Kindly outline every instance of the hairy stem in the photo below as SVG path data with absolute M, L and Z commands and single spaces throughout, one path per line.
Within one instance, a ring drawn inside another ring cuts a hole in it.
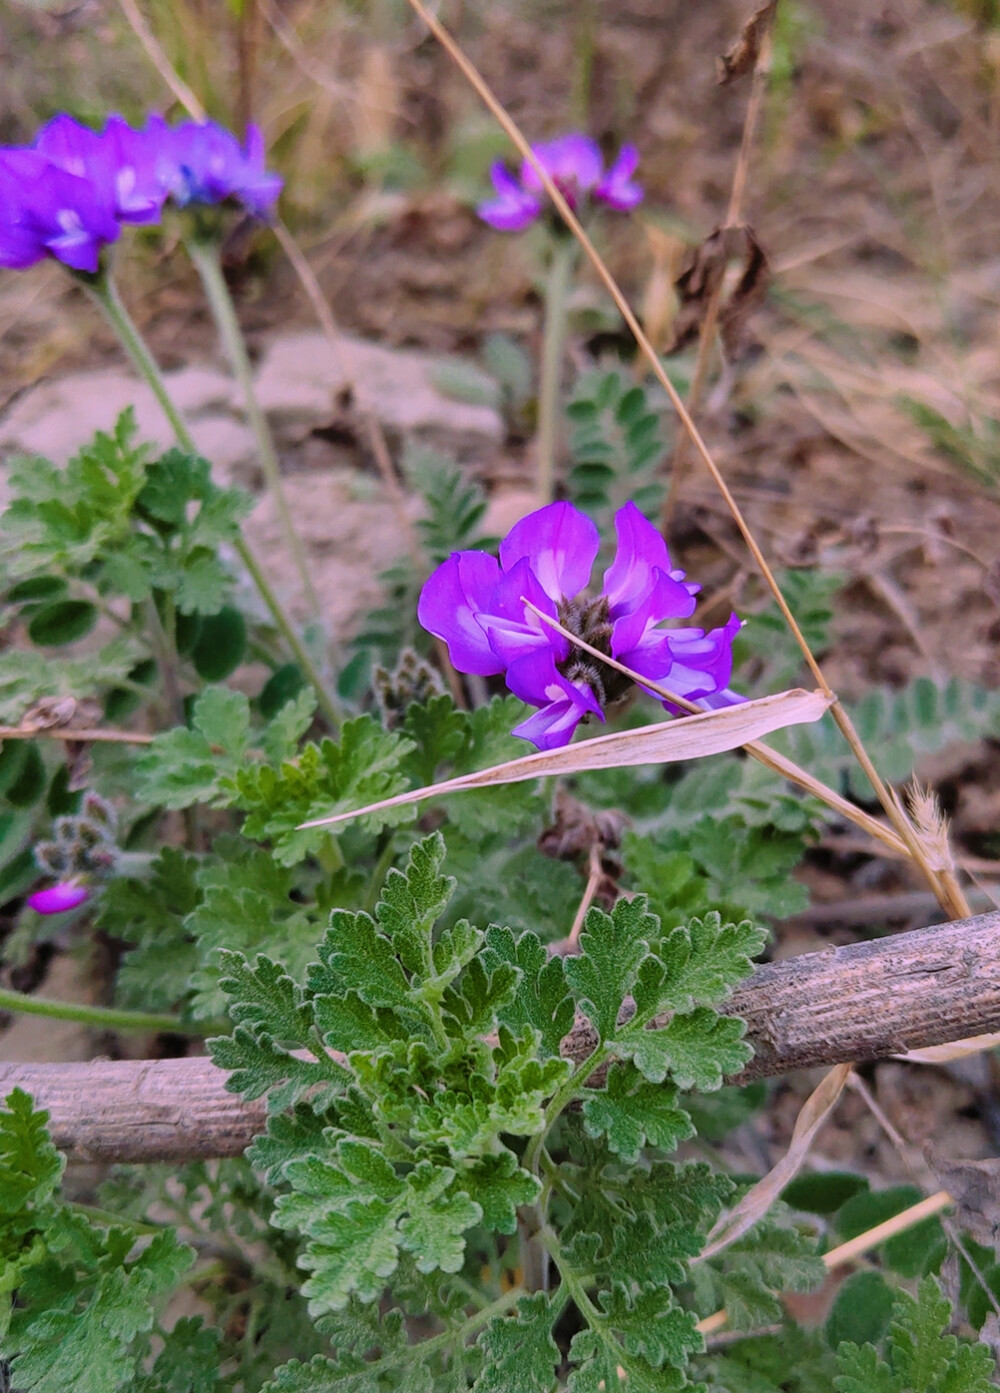
M 170 396 L 159 367 L 121 300 L 110 274 L 106 271 L 93 278 L 83 278 L 83 282 L 106 316 L 137 371 L 153 392 L 182 448 L 193 454 L 199 453 L 190 431 Z M 326 688 L 318 671 L 296 630 L 245 538 L 239 533 L 234 545 L 276 626 L 282 634 L 293 656 L 315 690 L 319 704 L 334 731 L 339 730 L 341 719 L 337 703 Z
M 294 560 L 312 613 L 318 617 L 320 606 L 301 542 L 294 525 L 281 477 L 280 466 L 271 430 L 255 393 L 252 368 L 232 298 L 221 267 L 218 240 L 195 237 L 188 241 L 187 248 L 201 279 L 225 352 L 243 395 L 246 414 L 257 444 L 258 455 L 268 487 L 274 499 L 280 525 L 289 551 Z
M 164 1013 L 153 1013 L 64 1002 L 6 989 L 0 989 L 0 1010 L 80 1023 L 98 1028 L 161 1031 L 198 1036 L 208 1036 L 221 1032 L 227 1034 L 230 1028 L 228 1022 L 208 1021 L 192 1024 L 183 1022 L 176 1016 Z
M 551 502 L 554 496 L 556 467 L 559 436 L 561 395 L 560 391 L 567 326 L 568 302 L 577 250 L 575 242 L 571 238 L 558 234 L 553 238 L 552 253 L 545 293 L 543 338 L 539 378 L 536 489 L 541 506 Z

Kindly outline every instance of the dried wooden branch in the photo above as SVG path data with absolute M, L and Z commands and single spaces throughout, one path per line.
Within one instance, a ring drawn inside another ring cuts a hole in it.
M 745 1018 L 756 1057 L 738 1079 L 742 1082 L 799 1068 L 883 1058 L 1000 1029 L 1000 911 L 983 916 L 762 965 L 726 1005 L 727 1012 Z M 53 1140 L 75 1160 L 130 1162 L 237 1156 L 263 1127 L 266 1110 L 261 1102 L 247 1103 L 225 1090 L 225 1074 L 204 1057 L 159 1061 L 99 1061 L 71 1064 L 0 1064 L 0 1097 L 18 1085 L 50 1112 Z M 582 1060 L 594 1048 L 594 1034 L 586 1022 L 579 1022 L 563 1045 L 567 1055 Z

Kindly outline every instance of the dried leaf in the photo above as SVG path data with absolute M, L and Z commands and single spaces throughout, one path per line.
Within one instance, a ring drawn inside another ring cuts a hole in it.
M 1000 1032 L 991 1032 L 970 1037 L 944 1044 L 911 1050 L 892 1057 L 906 1062 L 935 1065 L 947 1063 L 1000 1046 Z
M 306 827 L 338 824 L 375 811 L 415 803 L 431 798 L 473 789 L 597 769 L 629 767 L 674 762 L 732 750 L 779 728 L 818 721 L 832 702 L 820 692 L 794 689 L 724 709 L 660 722 L 634 730 L 599 737 L 553 751 L 544 751 L 399 795 L 354 810 L 342 812 L 301 824 Z
M 777 0 L 767 0 L 745 23 L 738 37 L 726 52 L 716 59 L 717 85 L 727 85 L 753 69 L 757 62 L 763 40 L 777 5 Z
M 727 355 L 735 358 L 744 346 L 748 316 L 765 298 L 770 276 L 768 259 L 749 224 L 716 228 L 695 252 L 690 265 L 675 283 L 681 304 L 674 323 L 674 338 L 667 351 L 674 354 L 698 339 L 712 301 L 718 295 L 726 295 L 717 310 L 717 324 Z M 728 266 L 735 262 L 740 266 L 734 288 L 726 293 L 723 283 Z
M 928 1148 L 927 1158 L 942 1184 L 952 1197 L 960 1226 L 968 1231 L 976 1241 L 992 1248 L 997 1248 L 1000 1231 L 1000 1158 L 954 1161 L 936 1154 L 932 1148 Z
M 739 1238 L 764 1216 L 801 1167 L 817 1133 L 838 1101 L 853 1067 L 849 1062 L 831 1069 L 803 1105 L 795 1124 L 788 1150 L 776 1166 L 751 1189 L 727 1216 L 721 1218 L 709 1234 L 707 1244 L 695 1261 L 703 1261 L 717 1254 Z

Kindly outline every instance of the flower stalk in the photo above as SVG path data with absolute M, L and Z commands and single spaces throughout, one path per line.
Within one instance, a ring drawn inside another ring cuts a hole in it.
M 545 505 L 554 499 L 560 422 L 561 384 L 568 320 L 568 309 L 573 273 L 577 258 L 576 242 L 566 236 L 556 235 L 553 239 L 553 246 L 545 292 L 543 336 L 539 378 L 536 489 L 540 504 Z
M 171 398 L 158 365 L 120 298 L 110 273 L 104 268 L 95 276 L 80 277 L 108 320 L 136 370 L 150 388 L 167 418 L 182 448 L 193 454 L 199 453 L 189 428 Z M 236 543 L 236 550 L 257 589 L 276 626 L 283 636 L 294 658 L 315 690 L 320 707 L 334 731 L 340 730 L 341 717 L 337 704 L 325 685 L 303 642 L 245 538 L 241 534 Z
M 230 1028 L 228 1022 L 208 1021 L 193 1024 L 182 1022 L 178 1017 L 164 1013 L 152 1013 L 58 1001 L 8 989 L 0 989 L 0 1011 L 34 1015 L 51 1019 L 75 1022 L 97 1028 L 114 1029 L 134 1029 L 148 1031 L 166 1031 L 197 1036 L 208 1036 L 221 1032 L 227 1034 Z
M 247 417 L 255 438 L 259 459 L 278 514 L 279 521 L 288 549 L 295 562 L 306 598 L 314 617 L 320 614 L 319 600 L 309 571 L 301 541 L 295 529 L 281 477 L 280 466 L 272 434 L 255 392 L 251 365 L 233 301 L 221 267 L 219 243 L 216 238 L 192 237 L 187 241 L 187 249 L 198 272 L 225 352 L 242 393 Z

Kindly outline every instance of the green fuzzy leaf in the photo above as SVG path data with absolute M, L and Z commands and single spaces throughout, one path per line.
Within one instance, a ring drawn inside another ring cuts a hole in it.
M 875 1348 L 869 1345 L 861 1347 L 848 1343 L 840 1346 L 836 1354 L 841 1373 L 833 1382 L 840 1393 L 903 1393 L 904 1387 L 902 1379 L 893 1373 L 887 1364 L 881 1361 Z
M 135 1384 L 135 1393 L 214 1393 L 220 1386 L 219 1357 L 220 1331 L 211 1327 L 205 1327 L 200 1317 L 181 1317 L 163 1339 L 163 1347 L 154 1364 L 150 1376 Z
M 562 1358 L 551 1333 L 553 1322 L 562 1304 L 543 1292 L 519 1299 L 512 1315 L 494 1318 L 481 1334 L 478 1344 L 484 1358 L 484 1367 L 473 1386 L 473 1393 L 546 1393 L 555 1386 L 555 1371 Z
M 194 1251 L 179 1244 L 173 1232 L 159 1232 L 133 1263 L 123 1261 L 134 1240 L 129 1233 L 104 1260 L 92 1294 L 81 1309 L 56 1304 L 38 1314 L 30 1309 L 15 1310 L 10 1333 L 10 1347 L 19 1351 L 12 1361 L 14 1384 L 37 1393 L 64 1393 L 68 1389 L 113 1390 L 135 1372 L 136 1356 L 131 1343 L 153 1325 L 158 1301 L 174 1288 L 194 1259 Z M 110 1231 L 109 1243 L 123 1231 Z
M 663 937 L 658 951 L 667 971 L 655 1005 L 636 997 L 638 1009 L 645 1014 L 648 1010 L 690 1012 L 695 1005 L 710 1005 L 725 999 L 752 970 L 752 959 L 762 951 L 768 935 L 748 921 L 723 925 L 718 911 L 707 914 L 703 919 L 692 919 L 686 927 L 677 927 Z
M 589 1136 L 595 1137 L 606 1136 L 609 1149 L 627 1162 L 635 1162 L 646 1144 L 672 1151 L 679 1142 L 692 1135 L 693 1129 L 689 1115 L 676 1106 L 677 1089 L 669 1085 L 647 1083 L 631 1065 L 616 1065 L 609 1071 L 605 1087 L 600 1093 L 586 1094 L 583 1106 L 584 1125 Z
M 540 1189 L 540 1182 L 527 1171 L 518 1166 L 515 1154 L 503 1147 L 499 1152 L 487 1154 L 461 1168 L 458 1173 L 460 1186 L 481 1208 L 483 1226 L 496 1232 L 509 1235 L 516 1231 L 518 1207 L 535 1203 Z
M 723 1017 L 707 1008 L 699 1008 L 689 1014 L 675 1016 L 664 1028 L 652 1029 L 630 1024 L 622 1027 L 615 1042 L 615 1050 L 620 1056 L 630 1058 L 642 1074 L 652 1082 L 659 1083 L 669 1074 L 681 1089 L 696 1088 L 706 1092 L 719 1088 L 725 1076 L 738 1074 L 752 1056 L 752 1048 L 744 1042 L 745 1023 L 737 1018 Z
M 185 928 L 185 919 L 197 906 L 201 897 L 196 878 L 198 858 L 186 855 L 180 848 L 163 847 L 153 862 L 145 879 L 117 877 L 105 888 L 98 912 L 97 927 L 133 946 L 117 975 L 117 990 L 126 1004 L 157 1010 L 170 1009 L 186 997 L 191 976 L 198 966 L 199 955 Z
M 646 897 L 638 896 L 633 900 L 618 900 L 610 916 L 595 907 L 589 910 L 580 939 L 580 955 L 565 960 L 565 978 L 578 1004 L 590 1018 L 602 1041 L 610 1040 L 615 1034 L 622 1004 L 634 985 L 639 967 L 649 953 L 648 939 L 659 937 L 659 921 L 648 913 Z
M 445 855 L 445 843 L 439 832 L 412 846 L 405 871 L 389 869 L 375 911 L 375 917 L 406 972 L 420 976 L 427 973 L 430 959 L 432 929 L 446 907 L 455 887 L 455 879 L 439 874 Z
M 235 671 L 245 656 L 247 645 L 247 625 L 242 613 L 231 606 L 225 606 L 216 613 L 206 615 L 191 655 L 196 671 L 206 682 L 221 682 Z
M 209 687 L 195 701 L 191 719 L 192 729 L 177 728 L 156 736 L 148 751 L 136 764 L 139 796 L 149 804 L 169 808 L 185 808 L 201 802 L 215 807 L 230 802 L 230 791 L 250 742 L 250 707 L 246 695 L 220 687 Z
M 328 1091 L 332 1083 L 339 1085 L 343 1074 L 331 1060 L 328 1067 L 317 1061 L 298 1058 L 280 1047 L 265 1033 L 257 1033 L 238 1025 L 230 1036 L 214 1038 L 206 1042 L 214 1064 L 230 1073 L 225 1085 L 228 1091 L 242 1094 L 249 1102 L 271 1092 L 269 1103 L 274 1111 L 290 1106 L 310 1090 L 322 1086 Z
M 330 836 L 342 833 L 320 827 L 299 831 L 299 824 L 335 812 L 357 808 L 400 793 L 407 782 L 400 766 L 414 746 L 402 736 L 382 730 L 370 715 L 344 722 L 338 744 L 331 740 L 305 746 L 294 761 L 286 761 L 277 767 L 267 764 L 244 766 L 236 776 L 235 804 L 247 813 L 244 835 L 271 843 L 275 857 L 282 865 L 294 865 L 327 845 Z M 404 808 L 373 814 L 359 820 L 362 828 L 371 832 L 412 819 L 413 810 Z
M 827 1272 L 816 1250 L 815 1239 L 791 1227 L 773 1212 L 747 1234 L 729 1246 L 710 1266 L 716 1282 L 710 1300 L 714 1305 L 726 1307 L 729 1326 L 735 1330 L 750 1330 L 780 1321 L 782 1317 L 781 1292 L 807 1292 L 823 1284 Z
M 548 1056 L 558 1056 L 560 1042 L 572 1029 L 575 1017 L 573 999 L 567 989 L 563 958 L 547 954 L 537 935 L 527 930 L 516 938 L 511 929 L 492 926 L 486 930 L 483 961 L 488 971 L 500 964 L 506 964 L 516 969 L 519 974 L 513 999 L 498 1010 L 498 1019 L 516 1035 L 525 1027 L 538 1032 L 543 1053 Z
M 300 1047 L 309 1037 L 312 1024 L 312 1010 L 303 1003 L 301 990 L 284 971 L 282 967 L 262 954 L 258 954 L 252 967 L 242 953 L 224 949 L 218 954 L 223 975 L 219 985 L 232 999 L 228 1012 L 236 1024 L 249 1026 L 254 1032 L 265 1031 L 276 1041 L 289 1041 Z
M 893 1308 L 893 1292 L 881 1274 L 874 1271 L 859 1271 L 847 1278 L 839 1289 L 825 1324 L 825 1337 L 834 1351 L 843 1343 L 863 1344 L 877 1344 L 888 1330 Z
M 34 613 L 28 626 L 28 633 L 32 642 L 39 646 L 48 647 L 67 645 L 73 643 L 86 636 L 97 624 L 98 614 L 96 607 L 86 600 L 61 599 L 44 605 Z
M 407 1216 L 400 1222 L 401 1246 L 414 1255 L 418 1271 L 428 1273 L 436 1271 L 457 1272 L 462 1266 L 465 1250 L 464 1231 L 479 1223 L 483 1216 L 482 1208 L 463 1191 L 450 1190 L 448 1180 L 454 1173 L 445 1168 L 436 1168 L 431 1161 L 421 1161 L 408 1178 Z
M 18 1087 L 6 1096 L 4 1108 L 0 1112 L 0 1215 L 14 1215 L 41 1205 L 51 1197 L 59 1184 L 66 1160 L 52 1144 L 47 1131 L 48 1112 L 34 1110 L 31 1098 Z

